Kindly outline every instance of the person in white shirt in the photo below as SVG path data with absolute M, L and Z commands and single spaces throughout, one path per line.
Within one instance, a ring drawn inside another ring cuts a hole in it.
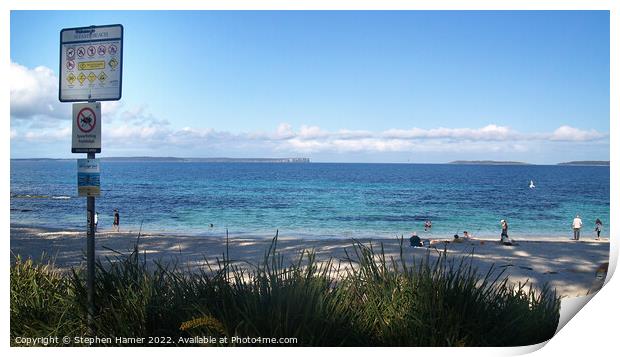
M 580 236 L 580 230 L 583 224 L 581 219 L 579 215 L 576 215 L 576 216 L 573 221 L 572 226 L 574 234 L 574 236 L 573 240 L 579 240 Z

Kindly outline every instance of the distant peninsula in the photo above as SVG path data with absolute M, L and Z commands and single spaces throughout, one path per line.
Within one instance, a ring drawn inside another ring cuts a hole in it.
M 457 160 L 459 161 L 455 161 L 449 162 L 449 164 L 464 165 L 531 165 L 531 164 L 523 162 L 513 161 L 504 161 L 482 160 L 471 161 L 465 160 Z
M 568 161 L 570 162 L 566 162 L 558 163 L 558 165 L 577 166 L 608 166 L 610 165 L 610 161 Z
M 101 157 L 101 161 L 146 161 L 169 162 L 198 162 L 221 163 L 298 163 L 310 163 L 310 158 L 234 158 L 224 157 L 202 158 L 189 158 L 165 157 L 135 156 L 137 157 Z
M 232 158 L 224 157 L 202 158 L 191 158 L 169 157 L 136 156 L 135 156 L 131 157 L 99 157 L 100 160 L 106 162 L 200 162 L 223 163 L 304 163 L 309 163 L 311 159 L 307 158 Z M 78 157 L 74 159 L 56 158 L 15 158 L 10 160 L 27 161 L 68 161 L 77 159 Z

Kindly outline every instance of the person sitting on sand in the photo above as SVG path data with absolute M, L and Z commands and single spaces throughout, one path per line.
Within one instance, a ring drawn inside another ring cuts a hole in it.
M 468 239 L 472 239 L 473 237 L 474 236 L 467 231 L 464 231 L 463 234 L 463 238 Z
M 410 240 L 410 246 L 415 247 L 419 247 L 423 246 L 423 245 L 420 238 L 417 234 L 417 232 L 413 232 L 413 233 L 409 240 Z
M 437 239 L 431 240 L 429 242 L 429 246 L 431 246 L 435 245 L 439 243 L 449 244 L 450 243 L 462 243 L 466 241 L 466 237 L 461 237 L 457 234 L 455 234 L 452 240 Z

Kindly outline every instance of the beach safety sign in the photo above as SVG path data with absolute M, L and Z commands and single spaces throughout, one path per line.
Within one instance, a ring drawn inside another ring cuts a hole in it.
M 96 26 L 62 29 L 60 33 L 60 55 L 59 100 L 63 102 L 98 101 L 120 100 L 122 93 L 122 59 L 123 37 L 123 25 L 114 25 Z
M 100 168 L 99 159 L 77 159 L 78 168 L 77 172 L 78 190 L 78 196 L 83 197 L 96 197 L 100 196 Z
M 96 102 L 94 103 L 77 103 L 73 104 L 72 127 L 72 153 L 101 153 L 101 103 Z

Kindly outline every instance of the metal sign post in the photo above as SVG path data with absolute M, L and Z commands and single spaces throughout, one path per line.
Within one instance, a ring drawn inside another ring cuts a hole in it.
M 87 225 L 88 223 L 87 232 L 87 287 L 88 309 L 87 322 L 91 335 L 94 335 L 95 295 L 95 227 L 94 223 L 95 207 L 95 196 L 87 196 Z M 94 160 L 95 158 L 95 153 L 87 153 L 87 158 Z
M 95 218 L 95 197 L 99 196 L 100 192 L 100 171 L 99 162 L 95 157 L 95 152 L 87 153 L 87 159 L 78 159 L 78 196 L 83 197 L 87 197 L 87 285 L 88 309 L 87 322 L 91 333 L 95 334 L 92 328 L 95 311 L 95 296 L 94 292 L 95 288 L 94 284 L 95 280 Z M 80 115 L 78 115 L 76 120 L 80 120 Z
M 78 196 L 87 196 L 87 274 L 86 281 L 88 305 L 87 312 L 87 323 L 90 336 L 94 336 L 95 298 L 95 197 L 99 195 L 99 164 L 94 154 L 101 152 L 101 104 L 97 101 L 117 100 L 121 98 L 122 89 L 123 25 L 94 26 L 64 29 L 60 30 L 59 92 L 58 97 L 60 102 L 88 102 L 73 104 L 72 129 L 72 153 L 87 153 L 87 160 L 78 160 Z

